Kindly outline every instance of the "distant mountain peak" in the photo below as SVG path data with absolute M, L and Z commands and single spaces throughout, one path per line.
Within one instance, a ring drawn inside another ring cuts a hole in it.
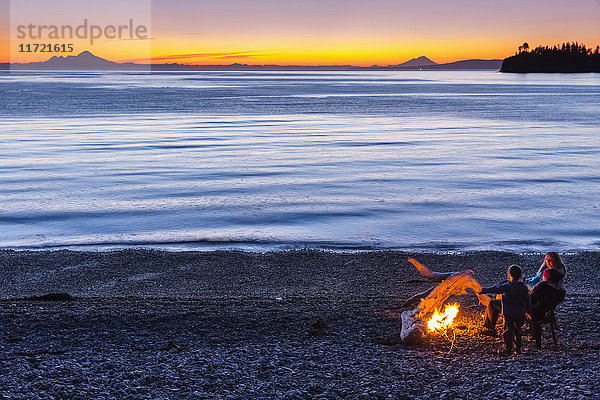
M 71 57 L 72 58 L 82 59 L 95 60 L 100 60 L 106 62 L 111 62 L 95 55 L 92 53 L 88 51 L 84 51 L 75 56 L 68 56 L 67 58 Z
M 54 56 L 44 62 L 38 63 L 31 63 L 41 67 L 45 67 L 51 69 L 99 69 L 114 68 L 119 66 L 119 64 L 104 59 L 95 55 L 88 51 L 84 51 L 76 55 L 62 56 Z
M 437 63 L 424 56 L 419 56 L 403 63 L 397 65 L 397 66 L 408 67 L 419 67 L 426 66 L 437 65 Z
M 418 56 L 420 57 L 414 58 L 411 60 L 409 61 L 418 61 L 427 62 L 433 64 L 438 64 L 436 63 L 428 58 L 429 57 L 423 56 Z

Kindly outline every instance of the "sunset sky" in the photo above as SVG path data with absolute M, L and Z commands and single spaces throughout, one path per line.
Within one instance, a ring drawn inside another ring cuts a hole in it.
M 150 53 L 154 63 L 174 62 L 194 64 L 229 64 L 233 63 L 262 64 L 327 65 L 331 64 L 378 65 L 396 64 L 424 55 L 439 63 L 471 58 L 503 58 L 513 54 L 518 45 L 526 41 L 532 46 L 574 41 L 594 46 L 600 43 L 600 0 L 507 0 L 503 1 L 457 0 L 452 2 L 437 0 L 408 1 L 398 0 L 291 0 L 257 0 L 251 1 L 233 0 L 211 1 L 176 0 L 153 0 L 151 6 L 151 40 L 105 41 L 92 45 L 76 42 L 76 53 L 87 50 L 99 56 L 116 61 L 149 62 Z M 9 49 L 13 50 L 12 61 L 46 60 L 50 55 L 28 55 L 26 60 L 14 51 L 19 42 L 8 42 L 11 33 L 8 0 L 0 0 L 0 62 L 9 62 Z M 90 20 L 99 15 L 95 9 L 100 3 L 88 2 Z M 119 14 L 125 19 L 135 16 L 138 10 L 128 10 Z M 32 21 L 37 12 L 52 16 L 52 11 L 31 9 Z M 113 12 L 119 7 L 116 1 Z M 71 23 L 82 22 L 77 18 Z M 49 6 L 58 3 L 46 2 Z M 102 5 L 106 11 L 106 1 Z

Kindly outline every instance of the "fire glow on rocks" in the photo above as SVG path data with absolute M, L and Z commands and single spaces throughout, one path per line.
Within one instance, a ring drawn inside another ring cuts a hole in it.
M 451 326 L 459 310 L 459 305 L 455 303 L 453 304 L 447 304 L 444 308 L 443 313 L 439 313 L 437 309 L 432 316 L 427 322 L 428 330 L 432 332 L 435 331 L 447 329 Z

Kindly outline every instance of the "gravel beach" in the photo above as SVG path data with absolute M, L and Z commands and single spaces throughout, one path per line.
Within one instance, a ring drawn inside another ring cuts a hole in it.
M 0 399 L 251 399 L 264 398 L 305 399 L 588 399 L 600 398 L 600 284 L 600 253 L 589 252 L 561 254 L 568 268 L 566 300 L 557 309 L 559 345 L 554 350 L 548 330 L 543 331 L 543 350 L 536 350 L 533 341 L 526 337 L 523 355 L 507 357 L 496 355 L 502 340 L 478 335 L 483 310 L 472 293 L 454 298 L 462 305 L 455 328 L 449 337 L 436 333 L 419 347 L 408 347 L 399 341 L 401 304 L 409 297 L 431 287 L 406 260 L 412 256 L 435 271 L 473 270 L 478 281 L 485 286 L 504 280 L 508 264 L 520 264 L 528 277 L 537 271 L 544 255 L 489 252 L 442 254 L 386 251 L 350 253 L 309 250 L 266 253 L 228 251 L 206 252 L 171 252 L 152 250 L 126 250 L 110 252 L 60 251 L 0 251 Z M 69 293 L 75 301 L 40 301 L 30 298 L 50 293 Z

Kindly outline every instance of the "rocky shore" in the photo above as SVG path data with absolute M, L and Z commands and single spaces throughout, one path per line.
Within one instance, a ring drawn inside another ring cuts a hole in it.
M 299 399 L 546 399 L 550 398 L 593 399 L 600 395 L 599 275 L 600 253 L 578 253 L 562 255 L 568 268 L 567 299 L 557 309 L 559 345 L 554 350 L 548 332 L 544 332 L 543 350 L 536 350 L 533 341 L 525 340 L 525 354 L 505 358 L 496 355 L 502 340 L 477 335 L 482 310 L 472 295 L 460 296 L 461 309 L 455 329 L 446 336 L 437 333 L 420 347 L 407 347 L 398 340 L 403 300 L 430 287 L 406 260 L 410 256 L 439 271 L 472 269 L 481 284 L 488 285 L 504 279 L 506 266 L 519 263 L 528 275 L 535 273 L 544 255 L 483 252 L 452 254 L 422 254 L 395 252 L 336 253 L 311 250 L 273 253 L 217 252 L 167 252 L 148 250 L 126 250 L 113 252 L 0 252 L 0 399 L 241 399 L 272 398 Z M 51 301 L 34 298 L 49 293 L 67 293 L 75 298 Z

